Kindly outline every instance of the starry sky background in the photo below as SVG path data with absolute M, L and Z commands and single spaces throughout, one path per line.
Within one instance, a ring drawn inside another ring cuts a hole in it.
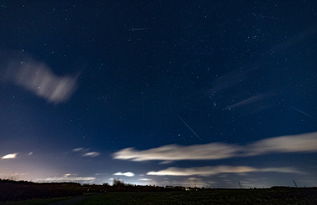
M 172 144 L 186 146 L 216 142 L 228 144 L 243 145 L 274 137 L 313 133 L 317 131 L 317 22 L 317 2 L 313 0 L 292 1 L 260 0 L 245 1 L 239 0 L 225 1 L 120 1 L 18 1 L 0 0 L 0 157 L 0 177 L 38 181 L 58 179 L 95 183 L 109 182 L 116 177 L 130 183 L 147 184 L 200 185 L 218 187 L 237 187 L 240 181 L 243 186 L 293 185 L 293 179 L 301 186 L 317 186 L 317 149 L 309 152 L 272 153 L 245 157 L 231 157 L 213 160 L 162 160 L 136 161 L 115 159 L 113 154 L 130 146 L 139 151 Z M 205 176 L 150 176 L 145 173 L 171 167 L 188 168 L 220 165 L 261 167 L 292 167 L 305 173 L 258 172 L 233 174 L 227 173 Z M 60 82 L 58 77 L 67 76 L 72 83 L 68 95 L 58 100 L 46 93 L 36 94 L 38 88 L 28 88 L 40 64 L 51 72 L 47 76 L 55 76 L 51 82 Z M 30 73 L 19 82 L 15 76 L 25 64 L 30 65 Z M 119 172 L 131 172 L 134 176 L 116 175 L 112 175 Z M 18 153 L 11 159 L 3 159 L 9 153 Z

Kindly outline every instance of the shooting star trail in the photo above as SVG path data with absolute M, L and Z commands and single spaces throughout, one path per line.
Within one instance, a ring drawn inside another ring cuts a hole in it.
M 300 109 L 293 106 L 290 107 L 290 108 L 295 111 L 307 117 L 312 118 L 314 118 L 308 113 L 307 113 Z
M 178 119 L 192 132 L 193 135 L 194 133 L 194 136 L 197 136 L 195 137 L 201 140 L 203 139 L 197 134 L 199 133 L 195 132 L 195 130 L 184 120 L 181 116 L 177 114 Z

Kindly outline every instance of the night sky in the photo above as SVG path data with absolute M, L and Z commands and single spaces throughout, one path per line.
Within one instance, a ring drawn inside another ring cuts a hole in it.
M 51 1 L 47 0 L 29 1 L 0 0 L 0 178 L 39 181 L 73 181 L 83 183 L 111 183 L 113 177 L 134 184 L 174 185 L 220 187 L 267 187 L 276 185 L 293 186 L 293 179 L 300 186 L 317 186 L 317 2 L 313 0 L 261 0 L 165 1 L 161 0 L 147 1 L 128 0 L 98 1 Z

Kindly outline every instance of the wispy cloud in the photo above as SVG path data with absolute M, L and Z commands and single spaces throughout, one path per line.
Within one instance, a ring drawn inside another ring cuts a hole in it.
M 141 178 L 138 180 L 143 181 L 152 181 L 152 179 L 148 178 Z
M 100 155 L 100 153 L 98 152 L 93 151 L 89 151 L 90 149 L 88 148 L 78 147 L 71 150 L 74 152 L 76 152 L 81 154 L 81 156 L 86 157 L 96 157 Z
M 306 112 L 301 109 L 298 108 L 294 106 L 290 106 L 290 110 L 291 109 L 307 117 L 312 118 L 314 117 L 310 114 Z
M 270 138 L 258 141 L 249 145 L 245 147 L 246 151 L 245 155 L 257 155 L 269 153 L 275 153 L 298 152 L 317 152 L 317 132 L 312 132 L 314 133 L 309 133 L 297 135 L 282 136 L 280 137 Z
M 10 62 L 5 73 L 5 79 L 10 82 L 22 87 L 38 96 L 43 98 L 50 102 L 54 103 L 58 103 L 65 102 L 71 96 L 75 89 L 77 84 L 77 76 L 58 76 L 52 72 L 50 68 L 46 64 L 29 59 L 15 59 Z
M 95 180 L 97 178 L 93 177 L 76 177 L 64 176 L 62 177 L 50 177 L 41 179 L 37 179 L 36 181 L 45 182 L 90 182 Z
M 98 152 L 89 152 L 85 153 L 81 156 L 86 157 L 96 157 L 100 155 L 100 153 Z
M 246 173 L 253 172 L 270 172 L 291 173 L 301 173 L 300 171 L 290 167 L 265 168 L 257 168 L 246 166 L 208 166 L 204 167 L 200 167 L 184 168 L 171 167 L 163 170 L 155 171 L 151 171 L 147 173 L 147 175 L 168 176 L 209 176 L 213 175 L 229 173 L 236 174 Z
M 15 159 L 17 157 L 18 153 L 9 153 L 11 154 L 7 154 L 1 157 L 1 159 L 4 159 L 2 160 L 7 159 Z
M 250 70 L 243 70 L 245 71 L 238 70 L 227 73 L 219 77 L 215 80 L 212 83 L 211 87 L 212 87 L 209 91 L 210 97 L 214 97 L 217 93 L 228 89 L 233 87 L 247 79 L 248 75 L 252 69 L 248 69 Z
M 262 101 L 271 97 L 275 94 L 272 93 L 267 93 L 263 94 L 260 94 L 252 96 L 248 98 L 242 100 L 233 104 L 227 106 L 225 109 L 230 110 L 244 106 L 251 104 L 252 104 Z
M 132 177 L 136 175 L 132 172 L 117 172 L 112 175 L 121 176 Z
M 241 146 L 232 144 L 216 143 L 203 144 L 186 146 L 172 145 L 167 145 L 142 151 L 131 148 L 125 148 L 113 154 L 114 159 L 137 161 L 162 160 L 163 161 L 188 160 L 212 160 L 229 158 L 234 157 L 239 157 L 259 155 L 271 153 L 304 152 L 317 152 L 317 132 L 303 134 L 275 137 L 257 141 L 248 145 Z
M 73 152 L 80 152 L 85 150 L 85 148 L 80 147 L 72 149 Z
M 270 49 L 270 52 L 273 53 L 279 52 L 283 50 L 288 49 L 301 42 L 311 38 L 315 36 L 317 32 L 317 28 L 315 24 L 307 29 L 298 33 L 297 33 L 288 39 L 283 42 L 279 44 L 278 44 Z
M 10 171 L 0 172 L 0 178 L 2 179 L 21 180 L 25 179 L 25 177 L 29 174 L 22 172 L 15 172 L 12 170 L 8 170 Z
M 168 145 L 143 151 L 139 151 L 132 148 L 127 148 L 114 153 L 114 158 L 119 159 L 136 161 L 159 160 L 170 161 L 187 159 L 188 160 L 214 159 L 219 159 L 232 157 L 241 149 L 239 146 L 223 144 L 224 143 L 209 143 L 211 144 L 195 145 L 190 146 Z

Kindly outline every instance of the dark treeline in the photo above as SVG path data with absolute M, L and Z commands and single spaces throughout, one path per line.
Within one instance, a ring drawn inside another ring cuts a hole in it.
M 152 192 L 173 191 L 178 191 L 193 190 L 204 189 L 202 188 L 189 188 L 178 186 L 169 186 L 161 187 L 163 186 L 145 185 L 137 185 L 127 184 L 119 180 L 114 179 L 113 184 L 114 185 L 110 185 L 106 183 L 102 185 L 82 185 L 86 193 L 87 192 L 137 192 Z
M 74 196 L 81 195 L 85 193 L 93 193 L 116 192 L 160 192 L 183 191 L 208 191 L 231 190 L 229 189 L 223 189 L 201 188 L 193 188 L 177 186 L 168 186 L 164 187 L 147 185 L 135 185 L 127 184 L 119 180 L 114 180 L 112 186 L 106 183 L 101 185 L 91 184 L 83 184 L 67 182 L 59 183 L 36 183 L 23 181 L 3 180 L 0 179 L 0 201 L 9 201 L 30 199 L 37 198 L 46 198 L 59 197 Z M 295 194 L 300 190 L 304 190 L 299 192 L 310 195 L 313 193 L 313 195 L 317 193 L 317 188 L 302 188 L 280 187 L 273 187 L 269 189 L 261 189 L 271 192 L 276 192 L 287 193 L 292 192 L 291 196 Z
M 76 183 L 36 183 L 21 181 L 4 180 L 0 180 L 0 201 L 22 200 L 26 199 L 41 198 L 46 198 L 66 196 L 70 196 L 81 195 L 84 191 L 81 185 Z
M 38 198 L 46 198 L 59 197 L 81 195 L 85 193 L 92 193 L 115 192 L 152 192 L 175 191 L 182 191 L 186 189 L 183 187 L 164 187 L 145 185 L 147 186 L 135 185 L 127 184 L 123 182 L 115 179 L 112 186 L 106 183 L 101 185 L 91 184 L 83 184 L 67 182 L 57 183 L 37 183 L 24 181 L 2 180 L 0 178 L 0 201 L 5 201 L 20 200 Z

